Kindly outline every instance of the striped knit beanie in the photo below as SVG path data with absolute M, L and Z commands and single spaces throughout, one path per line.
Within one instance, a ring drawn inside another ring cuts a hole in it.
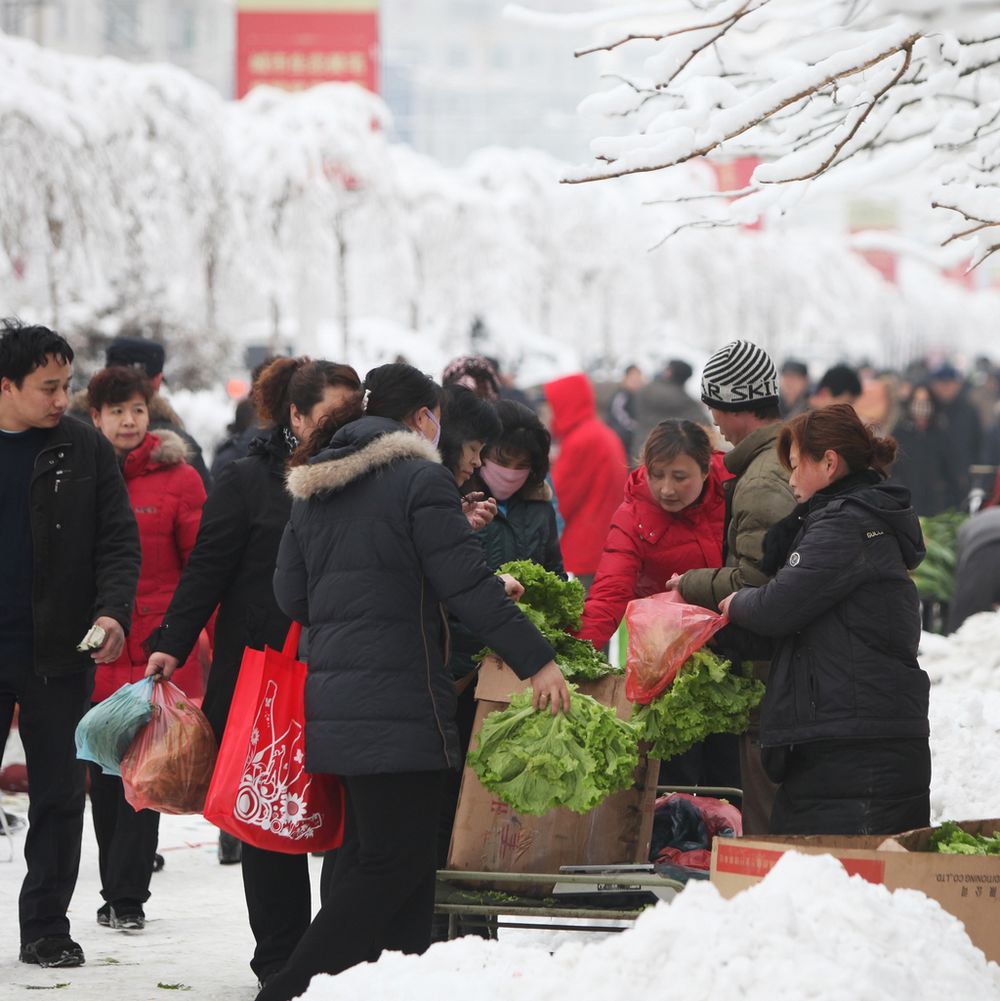
M 754 410 L 779 403 L 777 371 L 768 354 L 762 349 L 749 341 L 737 340 L 720 349 L 709 359 L 702 376 L 702 400 L 708 407 L 727 412 Z

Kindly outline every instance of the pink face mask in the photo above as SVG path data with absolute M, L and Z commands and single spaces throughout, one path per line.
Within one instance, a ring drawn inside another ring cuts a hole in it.
M 511 469 L 485 459 L 478 473 L 497 500 L 504 501 L 508 499 L 524 486 L 530 474 L 531 469 Z

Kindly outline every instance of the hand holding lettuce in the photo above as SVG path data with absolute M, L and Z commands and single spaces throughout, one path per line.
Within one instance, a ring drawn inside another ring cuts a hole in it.
M 499 568 L 498 574 L 513 576 L 525 590 L 519 601 L 519 608 L 553 647 L 556 661 L 567 679 L 576 681 L 595 680 L 616 672 L 604 655 L 595 649 L 590 642 L 577 639 L 568 632 L 579 628 L 584 604 L 584 591 L 579 581 L 565 581 L 532 561 L 510 561 Z M 491 651 L 483 650 L 474 658 L 480 661 Z
M 484 786 L 522 814 L 541 815 L 555 808 L 564 807 L 582 814 L 599 805 L 608 795 L 631 787 L 638 762 L 637 736 L 630 724 L 619 719 L 613 710 L 571 688 L 570 711 L 554 715 L 533 710 L 530 691 L 513 695 L 509 708 L 487 715 L 474 750 L 470 751 L 467 761 Z

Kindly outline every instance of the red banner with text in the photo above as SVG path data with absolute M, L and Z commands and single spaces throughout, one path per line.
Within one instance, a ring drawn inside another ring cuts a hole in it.
M 355 82 L 374 92 L 378 91 L 378 0 L 239 0 L 237 7 L 236 96 L 240 98 L 256 85 L 265 84 L 288 90 L 298 90 L 327 81 Z

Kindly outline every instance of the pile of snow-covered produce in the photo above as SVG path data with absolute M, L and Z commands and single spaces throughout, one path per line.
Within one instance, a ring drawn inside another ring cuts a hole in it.
M 939 1001 L 943 997 L 1000 998 L 1000 969 L 971 944 L 960 921 L 917 890 L 889 890 L 849 875 L 829 856 L 811 857 L 786 854 L 764 881 L 725 901 L 711 883 L 690 884 L 671 904 L 660 904 L 643 914 L 632 929 L 598 942 L 568 942 L 553 953 L 536 947 L 468 938 L 434 946 L 421 958 L 386 953 L 378 963 L 358 966 L 336 977 L 317 976 L 304 996 L 307 1001 L 396 1001 L 404 985 L 408 1001 L 435 1001 L 443 997 L 471 996 L 480 1001 L 514 998 L 518 1001 L 610 1001 L 626 995 L 637 998 L 672 997 L 701 1001 L 729 998 L 751 1001 Z

